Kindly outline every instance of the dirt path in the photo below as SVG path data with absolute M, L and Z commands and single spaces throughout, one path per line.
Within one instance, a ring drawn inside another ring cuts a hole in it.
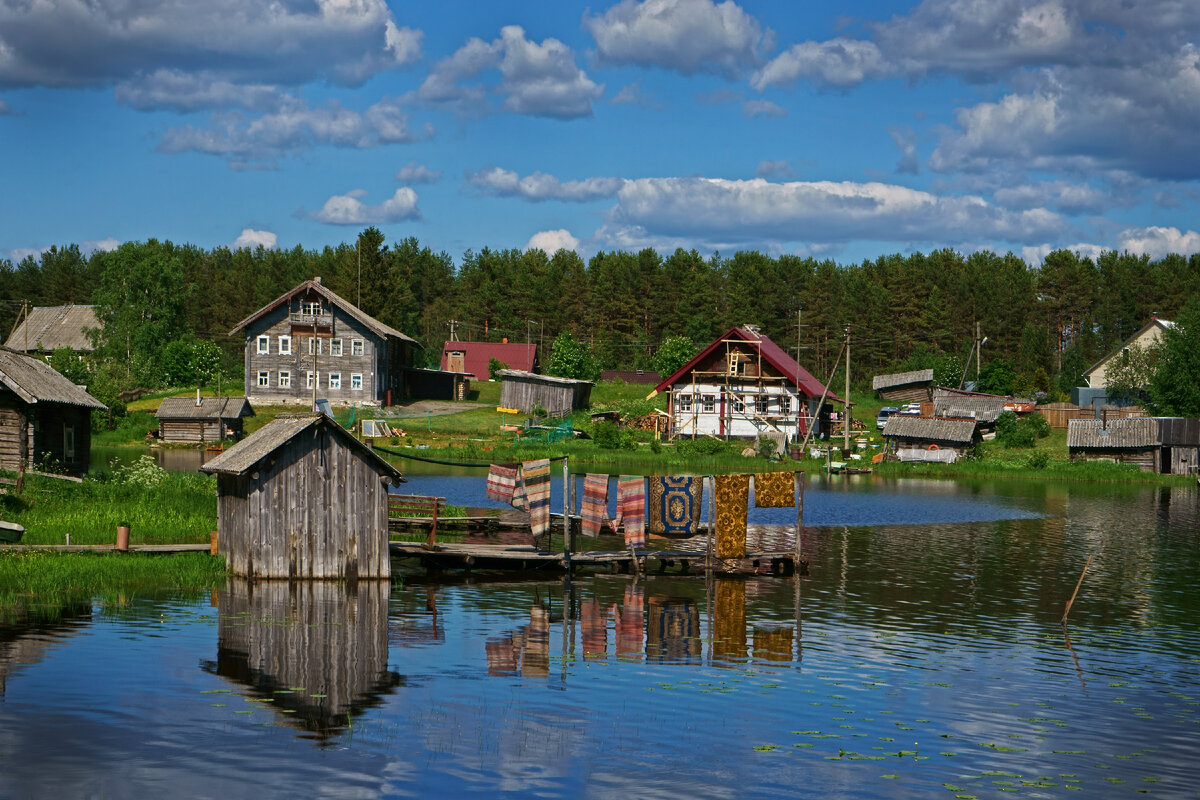
M 423 417 L 428 414 L 438 416 L 447 415 L 475 409 L 488 407 L 488 404 L 437 400 L 420 400 L 401 406 L 395 406 L 385 409 L 382 415 L 391 418 L 408 418 Z

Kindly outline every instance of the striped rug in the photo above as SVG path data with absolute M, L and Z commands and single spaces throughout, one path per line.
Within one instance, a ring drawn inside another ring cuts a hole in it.
M 550 521 L 550 470 L 548 458 L 522 463 L 523 480 L 533 536 L 538 537 L 548 532 Z

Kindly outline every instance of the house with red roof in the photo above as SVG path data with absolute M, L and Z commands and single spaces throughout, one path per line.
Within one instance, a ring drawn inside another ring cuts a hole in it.
M 489 380 L 489 361 L 494 358 L 503 365 L 503 368 L 527 372 L 537 372 L 538 356 L 536 344 L 510 343 L 506 340 L 497 342 L 445 341 L 441 361 L 441 370 L 472 375 L 474 380 Z
M 672 436 L 716 436 L 724 438 L 755 438 L 760 435 L 784 436 L 791 440 L 802 438 L 815 425 L 814 436 L 828 429 L 831 402 L 842 404 L 843 400 L 834 394 L 775 343 L 752 326 L 733 327 L 714 341 L 684 366 L 658 384 L 650 396 L 669 391 L 668 412 L 671 416 Z

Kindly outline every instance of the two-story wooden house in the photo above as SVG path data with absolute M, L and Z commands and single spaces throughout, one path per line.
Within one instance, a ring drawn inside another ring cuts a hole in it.
M 406 372 L 412 368 L 417 341 L 375 319 L 322 285 L 319 277 L 301 284 L 237 324 L 230 335 L 245 334 L 245 394 L 252 403 L 310 402 L 314 397 L 327 399 L 334 405 L 387 406 L 406 397 Z

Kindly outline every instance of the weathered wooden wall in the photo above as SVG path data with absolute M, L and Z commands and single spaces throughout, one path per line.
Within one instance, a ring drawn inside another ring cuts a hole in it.
M 1169 448 L 1169 457 L 1170 473 L 1176 475 L 1194 475 L 1200 468 L 1200 447 L 1174 446 Z
M 554 385 L 516 378 L 505 377 L 502 382 L 500 405 L 505 408 L 516 408 L 527 414 L 532 413 L 535 406 L 540 406 L 552 417 L 564 417 L 569 415 L 573 409 L 576 395 L 575 387 L 567 385 Z
M 922 385 L 903 385 L 892 388 L 879 390 L 879 394 L 882 399 L 905 402 L 928 402 L 933 400 L 933 390 L 930 384 Z
M 285 444 L 256 470 L 243 477 L 219 476 L 220 550 L 235 575 L 267 579 L 373 579 L 390 577 L 390 560 L 387 542 L 387 488 L 376 469 L 355 452 L 322 429 L 305 431 Z
M 257 691 L 273 700 L 269 707 L 280 713 L 281 721 L 315 733 L 323 739 L 342 731 L 360 711 L 378 703 L 402 681 L 399 675 L 388 670 L 387 612 L 390 583 L 361 581 L 352 586 L 334 582 L 259 582 L 232 580 L 219 595 L 218 651 L 215 672 Z
M 23 460 L 29 467 L 29 455 L 33 450 L 33 426 L 27 423 L 24 404 L 13 393 L 0 391 L 0 469 L 16 471 Z
M 1 392 L 0 397 L 0 469 L 16 471 L 23 459 L 26 468 L 32 468 L 50 458 L 71 474 L 85 474 L 90 466 L 90 410 L 57 403 L 40 403 L 35 406 L 27 405 L 11 392 Z M 74 432 L 74 455 L 69 455 L 65 449 L 65 430 L 69 426 Z
M 1136 465 L 1143 471 L 1158 472 L 1159 447 L 1140 449 L 1091 449 L 1083 450 L 1071 449 L 1070 454 L 1070 460 L 1086 460 L 1111 461 Z
M 1090 419 L 1095 418 L 1095 412 L 1091 407 L 1083 408 L 1070 403 L 1054 403 L 1038 407 L 1037 412 L 1047 420 L 1053 429 L 1066 429 L 1070 420 L 1075 419 Z

